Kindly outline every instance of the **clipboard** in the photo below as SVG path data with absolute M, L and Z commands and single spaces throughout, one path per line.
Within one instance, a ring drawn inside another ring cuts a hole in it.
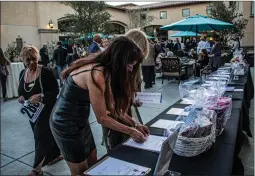
M 109 170 L 105 174 L 102 170 L 101 172 L 100 170 L 95 172 L 95 174 L 90 174 L 91 172 L 92 171 L 101 164 L 109 159 L 113 160 L 114 162 L 121 163 L 122 163 L 124 167 L 125 164 L 129 164 L 130 165 L 129 170 L 131 166 L 131 170 L 133 165 L 135 171 L 137 169 L 134 167 L 138 167 L 138 170 L 140 166 L 143 170 L 147 170 L 145 171 L 144 171 L 140 174 L 136 174 L 139 175 L 146 175 L 150 173 L 151 169 L 152 168 L 149 168 L 139 165 L 125 161 L 115 158 L 107 156 L 106 157 L 96 164 L 86 171 L 85 170 L 84 174 L 88 175 L 114 175 L 112 174 L 110 172 L 109 174 Z M 121 168 L 121 164 L 120 163 L 120 167 L 114 168 L 115 169 Z M 109 166 L 110 165 L 105 163 L 105 165 Z M 119 174 L 114 173 L 115 176 Z M 120 173 L 119 176 L 120 175 L 124 175 Z M 135 175 L 133 172 L 132 175 Z M 115 165 L 114 165 L 115 167 L 117 166 Z M 128 175 L 130 174 L 125 174 Z M 116 172 L 116 170 L 114 171 Z

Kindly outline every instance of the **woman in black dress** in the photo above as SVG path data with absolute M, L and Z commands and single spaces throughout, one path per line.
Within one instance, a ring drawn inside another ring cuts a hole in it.
M 38 61 L 39 55 L 38 51 L 35 47 L 31 46 L 24 46 L 21 52 L 21 56 L 27 68 L 20 73 L 20 83 L 18 89 L 19 97 L 18 101 L 23 104 L 28 101 L 33 105 L 38 104 L 39 102 L 44 104 L 44 107 L 37 119 L 34 123 L 30 122 L 34 134 L 35 144 L 35 155 L 33 169 L 29 175 L 33 176 L 38 175 L 42 175 L 41 169 L 44 165 L 51 164 L 63 159 L 60 155 L 60 151 L 55 142 L 50 129 L 49 125 L 49 121 L 50 115 L 56 101 L 57 96 L 59 92 L 58 84 L 56 79 L 52 71 L 45 67 L 38 65 Z
M 72 176 L 81 175 L 92 165 L 97 162 L 96 153 L 96 148 L 88 119 L 90 111 L 90 103 L 95 113 L 98 122 L 105 127 L 124 133 L 130 136 L 137 142 L 144 142 L 149 134 L 148 128 L 135 122 L 131 117 L 126 114 L 133 96 L 137 87 L 137 73 L 141 63 L 148 53 L 143 52 L 135 42 L 127 37 L 122 36 L 115 39 L 105 51 L 92 54 L 86 58 L 79 59 L 63 72 L 62 76 L 65 82 L 51 116 L 50 124 L 53 135 L 70 169 Z M 123 124 L 117 121 L 125 122 L 127 125 Z M 109 114 L 117 119 L 112 118 L 108 116 Z

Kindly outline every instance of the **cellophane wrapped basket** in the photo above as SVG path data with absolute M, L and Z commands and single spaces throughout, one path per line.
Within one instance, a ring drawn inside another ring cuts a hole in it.
M 191 91 L 196 91 L 200 86 L 201 80 L 199 79 L 195 79 L 193 80 L 189 80 L 181 82 L 179 85 L 180 98 L 183 100 L 185 99 L 189 99 L 193 100 L 191 96 L 189 95 L 193 92 Z
M 219 97 L 216 102 L 214 101 L 209 101 L 205 102 L 204 106 L 206 109 L 213 110 L 215 111 L 217 115 L 216 122 L 216 136 L 217 136 L 221 135 L 224 130 L 225 124 L 226 126 L 227 121 L 230 117 L 232 108 L 232 99 L 228 97 Z
M 215 111 L 211 110 L 207 110 L 203 109 L 199 111 L 196 108 L 192 109 L 187 117 L 180 116 L 176 119 L 186 122 L 181 126 L 180 130 L 174 150 L 174 153 L 180 156 L 191 157 L 196 156 L 200 154 L 209 150 L 215 141 L 216 135 L 215 137 L 216 121 L 216 115 Z

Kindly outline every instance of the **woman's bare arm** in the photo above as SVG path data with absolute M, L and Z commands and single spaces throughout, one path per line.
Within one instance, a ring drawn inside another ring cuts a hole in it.
M 105 87 L 105 81 L 104 77 L 102 73 L 98 71 L 95 71 L 95 80 L 100 86 L 102 90 L 98 89 L 95 84 L 93 84 L 91 76 L 90 75 L 90 79 L 87 83 L 87 86 L 89 91 L 90 101 L 95 114 L 98 122 L 104 126 L 117 131 L 128 134 L 129 135 L 137 141 L 141 142 L 145 141 L 145 138 L 142 133 L 141 133 L 135 129 L 122 124 L 118 122 L 112 118 L 107 115 L 107 113 L 104 95 Z

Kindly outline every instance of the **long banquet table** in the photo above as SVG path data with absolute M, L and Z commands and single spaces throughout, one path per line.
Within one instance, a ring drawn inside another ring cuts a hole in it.
M 233 100 L 232 105 L 232 111 L 230 119 L 227 122 L 225 129 L 221 135 L 216 138 L 216 142 L 212 145 L 211 149 L 204 153 L 194 157 L 184 157 L 173 154 L 170 165 L 169 166 L 169 170 L 179 172 L 183 175 L 199 175 L 222 176 L 231 175 L 233 167 L 234 162 L 238 155 L 241 149 L 242 143 L 242 137 L 243 123 L 244 119 L 250 117 L 245 117 L 242 112 L 245 106 L 248 107 L 247 102 L 253 98 L 253 90 L 247 90 L 253 87 L 253 83 L 250 79 L 249 75 L 240 76 L 240 80 L 233 82 L 229 85 L 233 86 L 239 89 L 244 89 L 244 91 L 238 92 L 226 92 L 225 95 L 232 95 Z M 157 153 L 147 151 L 129 147 L 127 146 L 119 145 L 114 149 L 106 155 L 122 160 L 143 166 L 148 167 L 152 169 L 149 175 L 153 175 L 153 174 L 158 157 Z M 188 105 L 180 104 L 180 100 L 169 107 L 156 117 L 150 121 L 146 124 L 150 129 L 151 134 L 159 135 L 163 135 L 163 129 L 154 128 L 149 126 L 155 123 L 159 119 L 168 119 L 173 120 L 178 117 L 175 115 L 170 115 L 165 113 L 172 108 L 183 108 Z
M 15 63 L 11 63 L 11 64 L 7 66 L 7 68 L 9 72 L 9 74 L 7 78 L 7 86 L 6 84 L 7 89 L 6 98 L 11 98 L 18 97 L 18 92 L 19 78 L 20 72 L 25 68 L 23 63 L 21 62 L 17 62 Z M 0 97 L 2 97 L 2 92 L 0 92 Z

